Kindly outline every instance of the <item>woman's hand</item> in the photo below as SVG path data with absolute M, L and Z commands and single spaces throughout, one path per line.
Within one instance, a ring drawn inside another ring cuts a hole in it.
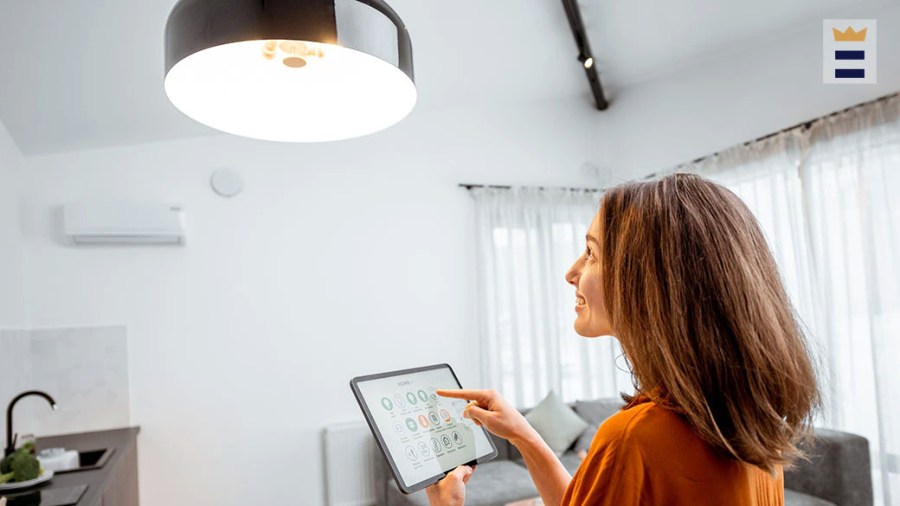
M 474 471 L 475 468 L 463 465 L 456 468 L 440 481 L 433 485 L 426 488 L 426 492 L 431 506 L 463 506 L 465 498 L 465 486 Z
M 524 416 L 504 399 L 498 392 L 491 390 L 437 390 L 437 394 L 441 396 L 473 401 L 464 409 L 463 416 L 471 419 L 478 425 L 484 427 L 496 436 L 506 439 L 515 445 L 536 435 L 535 431 L 528 423 Z

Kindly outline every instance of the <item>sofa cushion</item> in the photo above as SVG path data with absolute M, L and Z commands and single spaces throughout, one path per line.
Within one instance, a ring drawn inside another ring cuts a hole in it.
M 538 493 L 526 468 L 510 461 L 494 461 L 478 465 L 474 473 L 469 480 L 466 489 L 466 506 L 501 506 L 514 501 L 536 497 Z M 395 482 L 391 479 L 388 489 L 388 506 L 428 506 L 429 502 L 425 490 L 408 495 L 403 495 L 397 487 Z
M 785 498 L 785 506 L 836 506 L 834 503 L 809 495 L 794 491 L 786 488 L 784 492 Z
M 572 446 L 575 441 L 589 425 L 581 418 L 552 391 L 524 417 L 542 438 L 557 455 L 561 455 Z
M 582 450 L 586 452 L 589 450 L 594 437 L 599 429 L 599 425 L 595 423 L 591 423 L 579 437 L 576 441 L 573 450 L 576 453 Z
M 571 452 L 567 452 L 560 457 L 560 461 L 568 472 L 573 476 L 581 464 L 582 460 L 575 452 L 569 451 Z
M 842 506 L 869 506 L 873 504 L 873 490 L 869 447 L 867 439 L 858 435 L 816 427 L 813 440 L 800 443 L 799 447 L 807 453 L 808 459 L 797 460 L 793 469 L 784 470 L 784 482 L 786 488 L 820 498 Z
M 599 427 L 608 418 L 620 410 L 624 405 L 623 400 L 616 398 L 605 398 L 601 399 L 586 401 L 576 401 L 574 409 L 577 414 L 583 419 L 589 423 L 595 424 Z

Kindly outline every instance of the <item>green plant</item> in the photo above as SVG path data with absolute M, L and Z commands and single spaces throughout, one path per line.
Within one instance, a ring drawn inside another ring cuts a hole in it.
M 29 453 L 26 453 L 14 459 L 11 466 L 15 481 L 19 482 L 31 480 L 37 478 L 40 474 L 40 465 L 38 460 Z
M 0 462 L 0 474 L 4 475 L 12 472 L 11 465 L 14 458 L 21 454 L 25 451 L 22 447 L 9 455 L 3 458 Z
M 37 478 L 40 474 L 40 465 L 37 459 L 30 453 L 28 448 L 24 447 L 18 449 L 14 452 L 0 461 L 0 484 L 6 483 L 12 481 L 20 482 Z

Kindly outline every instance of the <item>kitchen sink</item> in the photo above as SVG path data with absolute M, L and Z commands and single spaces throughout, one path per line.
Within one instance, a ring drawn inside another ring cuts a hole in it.
M 96 450 L 80 451 L 79 454 L 79 465 L 78 467 L 66 470 L 55 471 L 55 474 L 59 474 L 98 469 L 102 468 L 107 462 L 114 451 L 114 448 L 105 448 Z

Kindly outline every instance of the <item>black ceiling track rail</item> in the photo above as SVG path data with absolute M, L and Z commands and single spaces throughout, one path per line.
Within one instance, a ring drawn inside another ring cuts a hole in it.
M 589 42 L 578 5 L 576 0 L 562 0 L 563 5 L 579 51 L 578 59 L 582 64 L 589 82 L 596 106 L 598 110 L 604 110 L 608 108 L 609 104 L 605 97 L 596 67 L 595 61 L 592 54 Z

